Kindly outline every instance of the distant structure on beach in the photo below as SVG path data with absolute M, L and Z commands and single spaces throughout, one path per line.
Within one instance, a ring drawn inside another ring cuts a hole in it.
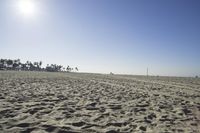
M 114 75 L 114 73 L 110 72 L 110 75 Z
M 75 69 L 71 68 L 72 67 L 68 66 L 65 68 L 64 66 L 55 64 L 49 64 L 51 65 L 47 64 L 48 65 L 44 68 L 42 68 L 42 61 L 36 62 L 26 61 L 26 63 L 24 63 L 20 62 L 20 59 L 13 60 L 9 59 L 0 59 L 0 70 L 10 70 L 27 71 L 40 71 L 57 72 L 63 71 L 68 72 L 72 72 L 74 69 L 76 72 L 80 71 L 79 70 L 76 66 Z

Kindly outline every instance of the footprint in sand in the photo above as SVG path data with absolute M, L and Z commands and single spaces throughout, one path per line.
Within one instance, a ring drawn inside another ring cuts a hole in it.
M 30 125 L 30 123 L 21 123 L 15 126 L 20 127 L 22 127 L 23 128 L 31 126 Z
M 72 123 L 72 126 L 79 127 L 81 127 L 86 124 L 85 122 L 81 121 L 80 122 L 76 122 Z
M 53 132 L 56 128 L 57 130 L 57 127 L 52 125 L 43 125 L 42 127 L 46 128 L 44 130 L 48 132 Z

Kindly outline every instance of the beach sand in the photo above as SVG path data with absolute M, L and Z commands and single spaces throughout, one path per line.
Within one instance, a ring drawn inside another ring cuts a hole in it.
M 166 133 L 177 132 L 196 133 L 200 132 L 200 79 L 196 78 L 161 77 L 130 76 L 126 75 L 112 75 L 98 74 L 76 73 L 59 73 L 37 72 L 28 72 L 0 71 L 0 132 L 5 133 L 46 133 L 50 132 L 55 133 L 74 133 L 78 132 L 89 133 L 97 132 L 102 133 L 129 133 L 133 132 Z

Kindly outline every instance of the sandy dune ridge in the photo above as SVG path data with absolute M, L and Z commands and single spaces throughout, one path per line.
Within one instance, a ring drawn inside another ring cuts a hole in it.
M 46 133 L 50 132 L 55 133 L 76 133 L 80 132 L 91 133 L 95 132 L 104 133 L 113 133 L 150 132 L 154 133 L 187 132 L 196 133 L 200 132 L 200 79 L 194 78 L 162 77 L 129 76 L 123 75 L 84 74 L 78 73 L 58 73 L 36 72 L 11 72 L 1 71 L 0 76 L 0 132 L 5 133 Z

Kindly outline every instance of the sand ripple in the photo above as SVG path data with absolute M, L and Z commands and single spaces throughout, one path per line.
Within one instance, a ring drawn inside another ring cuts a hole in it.
M 25 72 L 0 72 L 0 132 L 7 133 L 45 133 L 49 132 L 56 133 L 79 133 L 83 132 L 90 133 L 97 132 L 102 133 L 112 133 L 149 132 L 200 132 L 200 79 L 180 78 L 157 78 L 153 77 L 148 79 L 144 77 L 130 76 L 110 75 L 63 73 Z

